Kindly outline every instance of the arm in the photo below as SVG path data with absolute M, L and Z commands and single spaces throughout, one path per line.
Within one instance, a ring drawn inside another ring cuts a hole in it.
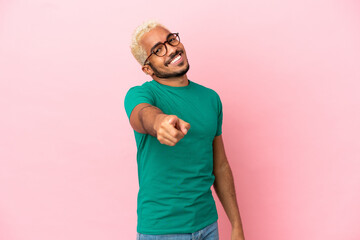
M 160 109 L 155 106 L 151 105 L 147 103 L 141 103 L 136 106 L 133 110 L 130 116 L 130 123 L 134 130 L 140 133 L 147 134 L 151 135 L 157 138 L 161 143 L 166 145 L 173 146 L 179 141 L 186 135 L 189 128 L 190 128 L 190 124 L 182 120 L 174 115 L 168 115 L 163 113 Z
M 221 202 L 228 217 L 231 223 L 232 227 L 232 240 L 245 240 L 242 224 L 240 215 L 237 203 L 234 182 L 232 172 L 229 164 L 227 160 L 223 143 L 222 136 L 215 136 L 213 143 L 213 152 L 214 160 L 213 170 L 215 178 L 214 187 L 218 197 Z

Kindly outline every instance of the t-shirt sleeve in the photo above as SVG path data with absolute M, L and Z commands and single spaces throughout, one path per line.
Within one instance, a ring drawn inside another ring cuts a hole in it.
M 222 103 L 220 98 L 218 94 L 216 94 L 217 99 L 218 113 L 217 130 L 216 135 L 214 136 L 218 136 L 222 134 L 222 128 L 223 118 L 223 114 Z
M 129 119 L 130 119 L 130 117 L 131 113 L 136 106 L 141 103 L 147 103 L 153 105 L 154 105 L 154 100 L 153 95 L 152 95 L 150 90 L 145 88 L 142 86 L 136 86 L 131 88 L 130 88 L 127 93 L 124 100 L 124 105 L 126 113 Z

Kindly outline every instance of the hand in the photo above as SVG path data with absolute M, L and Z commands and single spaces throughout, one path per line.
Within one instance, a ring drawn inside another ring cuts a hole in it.
M 242 229 L 237 228 L 233 228 L 232 231 L 231 236 L 231 240 L 245 240 L 244 234 L 242 230 Z
M 186 122 L 174 115 L 159 114 L 157 118 L 156 119 L 154 126 L 156 132 L 156 136 L 160 143 L 171 146 L 175 146 L 187 133 L 190 128 L 190 124 Z

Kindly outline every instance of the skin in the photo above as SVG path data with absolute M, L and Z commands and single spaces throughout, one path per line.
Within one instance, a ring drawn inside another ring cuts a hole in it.
M 185 49 L 181 42 L 176 46 L 166 45 L 168 50 L 166 55 L 162 57 L 158 57 L 154 53 L 149 59 L 153 68 L 149 64 L 142 67 L 142 71 L 146 74 L 151 76 L 154 80 L 162 84 L 170 86 L 179 87 L 188 85 L 188 79 L 186 74 L 176 77 L 166 78 L 162 78 L 155 76 L 153 67 L 162 72 L 167 73 L 177 72 L 185 70 L 189 65 Z M 151 48 L 158 42 L 166 42 L 169 31 L 161 27 L 157 27 L 144 34 L 140 42 L 149 57 L 151 52 Z M 182 52 L 183 61 L 177 65 L 167 64 L 177 50 Z
M 181 139 L 185 137 L 190 128 L 190 124 L 186 122 L 174 115 L 166 115 L 158 107 L 145 103 L 141 103 L 135 107 L 130 116 L 130 123 L 134 130 L 144 134 L 149 134 L 156 137 L 160 143 L 171 146 L 175 146 Z M 237 202 L 233 177 L 231 169 L 227 159 L 223 142 L 222 135 L 215 137 L 213 141 L 213 173 L 215 177 L 214 188 L 232 225 L 232 229 L 231 240 L 245 240 L 242 224 Z M 151 64 L 142 66 L 142 70 L 145 74 L 149 75 L 156 81 L 162 84 L 175 87 L 183 87 L 189 84 L 186 73 L 180 76 L 165 78 L 157 76 L 156 71 L 163 73 L 186 72 L 189 64 L 186 55 L 185 48 L 181 42 L 176 47 L 167 44 L 168 53 L 163 57 L 159 57 L 154 55 L 149 58 Z M 156 27 L 144 35 L 140 42 L 149 56 L 152 48 L 157 42 L 166 42 L 169 31 L 161 27 Z M 182 61 L 177 64 L 166 64 L 174 57 L 175 53 L 180 51 L 182 56 Z
M 213 143 L 213 173 L 215 177 L 214 186 L 215 191 L 219 199 L 222 204 L 232 226 L 232 231 L 231 240 L 245 240 L 239 209 L 237 203 L 235 188 L 234 184 L 233 175 L 228 161 L 226 155 L 222 135 L 215 137 Z

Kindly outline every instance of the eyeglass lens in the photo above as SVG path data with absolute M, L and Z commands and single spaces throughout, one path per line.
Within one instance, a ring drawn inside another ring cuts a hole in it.
M 158 56 L 163 56 L 165 55 L 167 51 L 166 47 L 164 43 L 160 43 L 159 45 L 154 48 L 153 52 Z M 175 46 L 179 44 L 180 40 L 177 34 L 171 34 L 173 35 L 169 36 L 167 41 L 165 41 L 171 45 L 171 46 Z

